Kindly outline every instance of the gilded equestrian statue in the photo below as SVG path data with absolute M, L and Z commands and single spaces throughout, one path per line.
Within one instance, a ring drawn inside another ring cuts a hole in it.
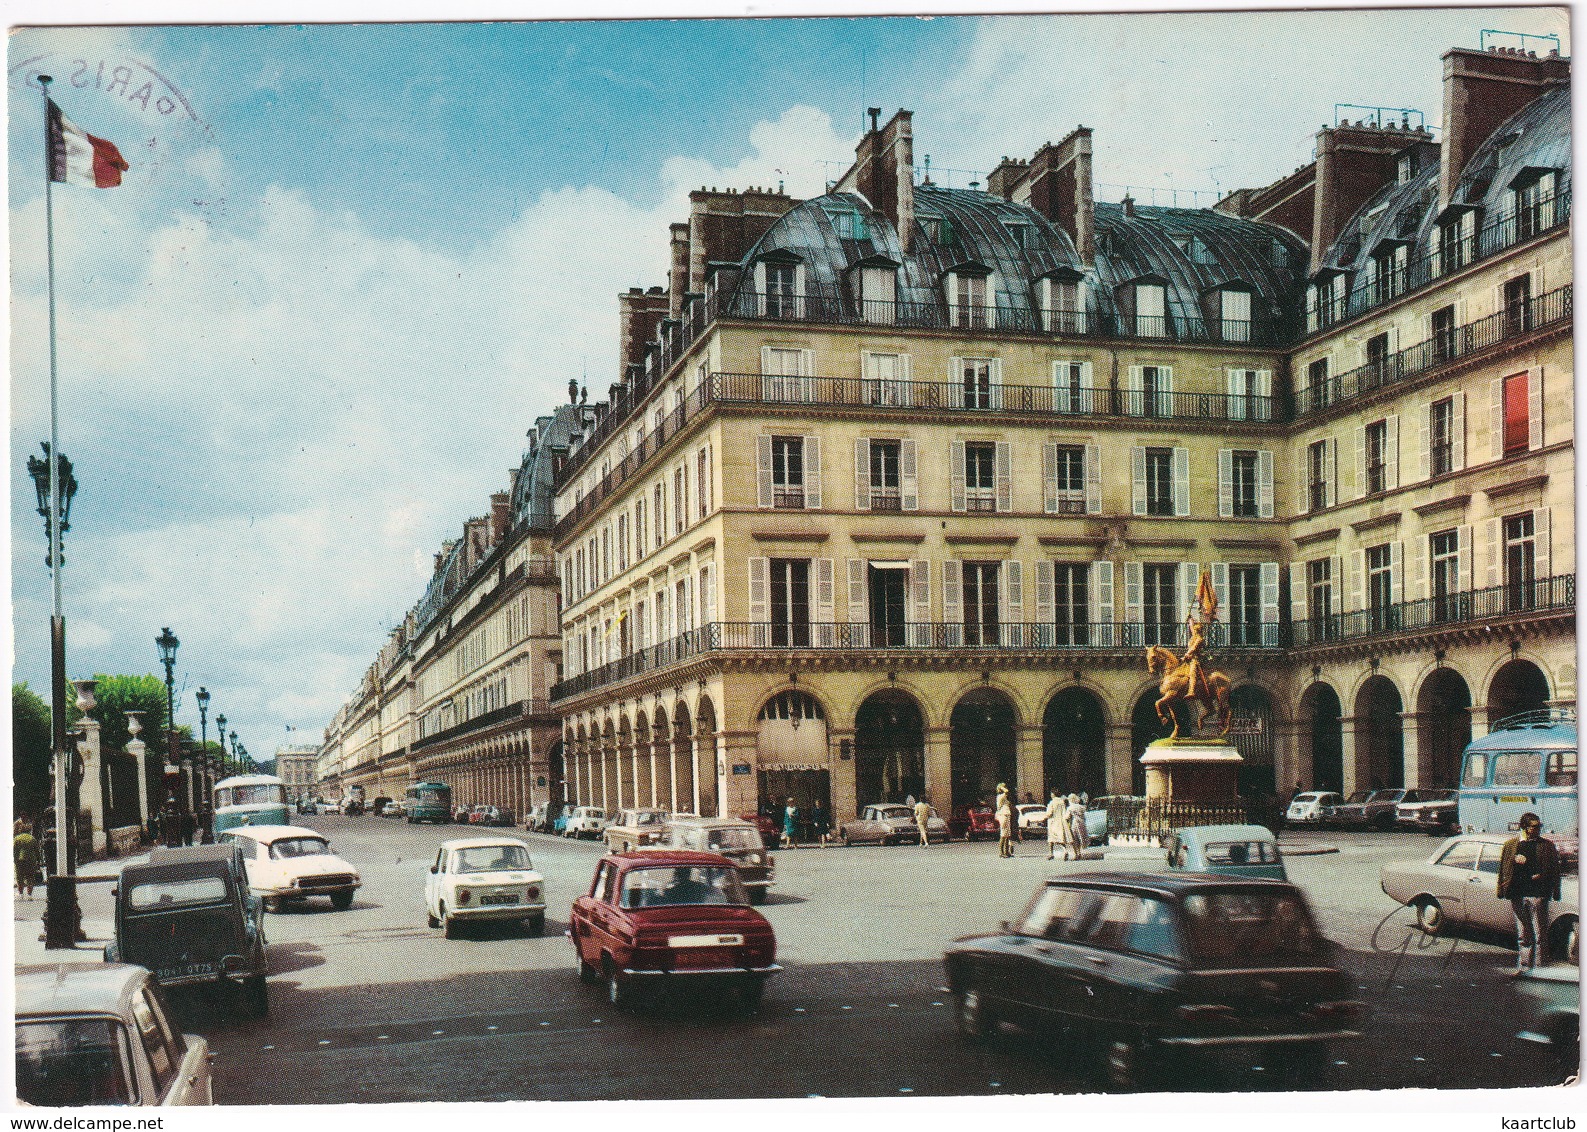
M 1212 715 L 1220 721 L 1219 735 L 1227 735 L 1231 720 L 1231 710 L 1229 698 L 1230 680 L 1224 673 L 1207 669 L 1203 659 L 1204 636 L 1202 624 L 1190 618 L 1187 648 L 1183 657 L 1160 645 L 1147 646 L 1146 661 L 1149 672 L 1160 679 L 1159 689 L 1161 696 L 1154 705 L 1159 721 L 1174 728 L 1169 738 L 1179 737 L 1179 722 L 1172 706 L 1182 701 L 1195 701 L 1202 708 L 1195 728 L 1200 729 Z

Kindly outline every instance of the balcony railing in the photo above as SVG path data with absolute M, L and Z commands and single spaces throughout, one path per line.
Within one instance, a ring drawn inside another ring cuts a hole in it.
M 1568 285 L 1508 309 L 1439 334 L 1375 362 L 1330 377 L 1325 381 L 1302 388 L 1297 397 L 1297 415 L 1305 415 L 1400 382 L 1414 375 L 1549 325 L 1571 320 L 1573 313 L 1573 287 Z
M 1494 618 L 1509 618 L 1528 613 L 1575 609 L 1575 574 L 1566 574 L 1515 585 L 1506 585 L 1445 595 L 1296 622 L 1291 628 L 1292 647 L 1301 648 L 1384 634 L 1432 629 Z

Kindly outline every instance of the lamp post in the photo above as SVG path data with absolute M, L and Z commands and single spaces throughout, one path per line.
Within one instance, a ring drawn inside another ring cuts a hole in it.
M 237 734 L 234 729 L 229 735 L 232 751 L 232 760 L 234 765 L 240 772 L 239 757 L 239 747 Z
M 174 665 L 180 641 L 166 626 L 156 642 L 164 669 L 167 692 L 167 763 L 181 767 L 180 792 L 177 799 L 182 843 L 187 843 L 190 837 L 191 761 L 180 751 L 174 719 Z
M 198 808 L 202 813 L 204 803 L 209 797 L 214 784 L 210 770 L 211 760 L 207 745 L 207 709 L 211 697 L 206 688 L 201 686 L 195 695 L 201 719 L 201 739 L 198 758 Z
M 222 778 L 229 776 L 229 762 L 226 751 L 226 726 L 227 720 L 225 714 L 218 714 L 217 718 L 218 734 L 218 740 L 220 747 L 220 769 Z

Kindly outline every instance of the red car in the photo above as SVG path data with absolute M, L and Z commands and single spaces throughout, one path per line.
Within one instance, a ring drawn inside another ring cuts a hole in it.
M 684 850 L 639 849 L 606 856 L 598 863 L 590 891 L 573 903 L 569 930 L 582 980 L 588 983 L 604 981 L 613 1005 L 630 1005 L 642 990 L 701 985 L 730 992 L 747 1012 L 759 1006 L 765 978 L 782 969 L 775 962 L 776 941 L 769 922 L 752 907 L 733 863 L 719 854 Z
M 739 820 L 748 822 L 755 825 L 768 849 L 774 850 L 780 847 L 782 838 L 782 826 L 779 820 L 763 814 L 751 812 L 738 815 Z
M 973 841 L 983 837 L 995 839 L 1000 835 L 994 809 L 989 805 L 957 806 L 948 821 L 950 837 Z

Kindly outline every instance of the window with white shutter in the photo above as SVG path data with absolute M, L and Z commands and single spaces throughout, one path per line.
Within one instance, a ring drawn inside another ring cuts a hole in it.
M 1004 513 L 1012 511 L 1012 498 L 1013 484 L 1011 462 L 1011 443 L 1003 441 L 996 442 L 995 457 L 996 463 L 995 474 L 996 510 Z
M 1077 414 L 1096 411 L 1093 393 L 1092 362 L 1076 360 L 1059 360 L 1052 363 L 1053 379 L 1053 408 L 1055 412 Z
M 854 453 L 855 485 L 855 506 L 857 510 L 865 511 L 870 509 L 871 493 L 871 440 L 862 437 L 856 439 Z
M 915 511 L 919 508 L 918 491 L 917 450 L 915 440 L 906 438 L 899 441 L 899 466 L 901 501 L 901 508 L 905 511 Z
M 951 443 L 951 509 L 957 512 L 964 512 L 967 508 L 966 481 L 966 445 L 964 441 L 956 440 Z
M 815 599 L 811 613 L 813 625 L 812 639 L 817 647 L 831 648 L 836 646 L 835 627 L 835 579 L 834 560 L 827 558 L 816 559 Z
M 748 561 L 748 620 L 755 625 L 762 625 L 769 620 L 769 559 L 765 557 L 751 557 Z
M 784 347 L 763 346 L 761 354 L 762 394 L 766 401 L 789 403 L 804 403 L 813 400 L 813 382 L 810 377 L 813 367 L 813 354 L 810 350 Z
M 1188 447 L 1174 447 L 1173 452 L 1173 482 L 1174 514 L 1178 516 L 1188 516 L 1190 512 L 1189 498 L 1190 480 Z
M 930 593 L 930 560 L 918 559 L 911 562 L 910 571 L 910 611 L 909 616 L 916 639 L 910 643 L 918 646 L 926 643 L 929 639 L 931 616 Z
M 1116 616 L 1114 601 L 1114 571 L 1112 561 L 1101 560 L 1093 563 L 1089 572 L 1090 588 L 1090 622 L 1093 644 L 1102 647 L 1113 647 L 1121 643 L 1115 628 Z
M 945 642 L 949 647 L 963 645 L 962 625 L 963 621 L 961 570 L 962 562 L 951 559 L 943 562 L 943 613 Z
M 819 436 L 807 436 L 803 438 L 805 458 L 805 509 L 819 510 L 823 507 L 822 480 L 821 441 Z
M 1084 448 L 1084 457 L 1086 481 L 1085 490 L 1085 506 L 1087 514 L 1100 514 L 1102 510 L 1101 470 L 1100 449 L 1097 444 L 1086 444 Z
M 847 560 L 849 621 L 852 625 L 867 623 L 869 619 L 869 611 L 867 598 L 868 560 L 851 558 Z

